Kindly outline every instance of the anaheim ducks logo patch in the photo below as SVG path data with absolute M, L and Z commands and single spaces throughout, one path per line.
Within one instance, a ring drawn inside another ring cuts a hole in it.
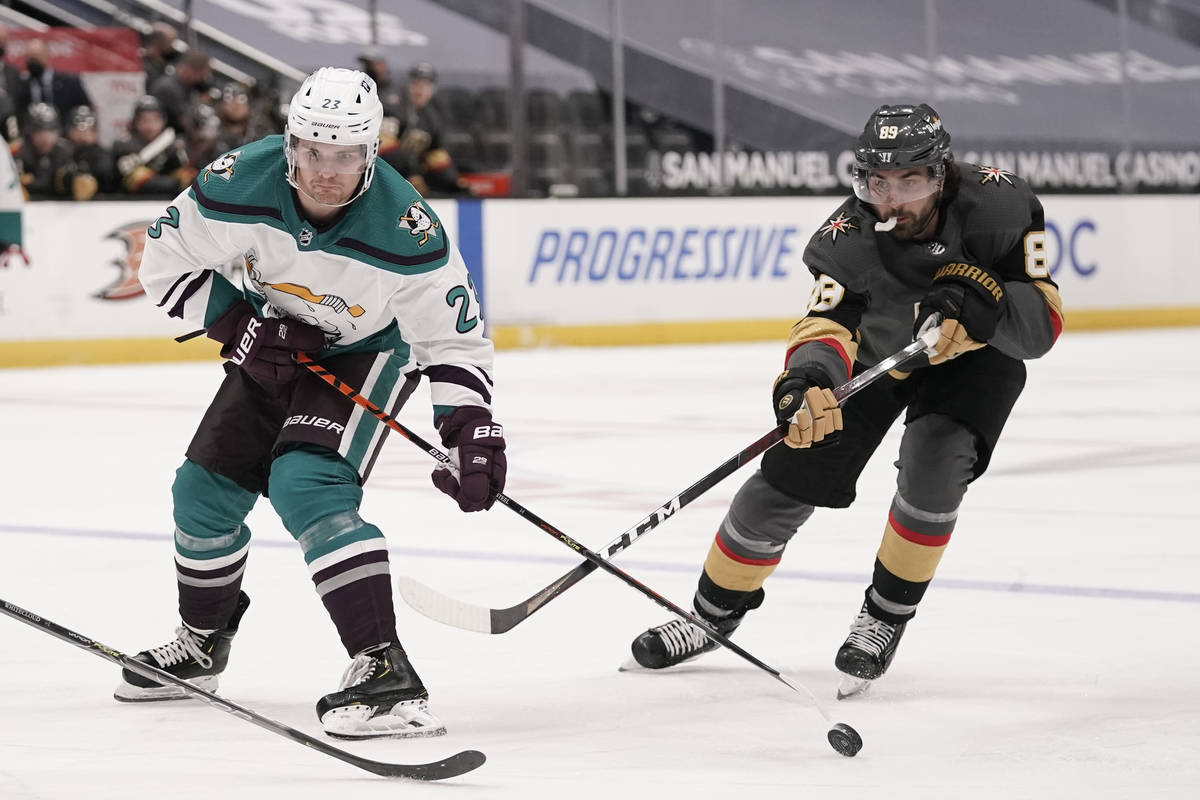
M 999 185 L 1003 181 L 1010 185 L 1014 185 L 1011 179 L 1014 173 L 999 168 L 980 165 L 977 173 L 983 176 L 980 181 L 981 184 L 993 183 Z
M 408 207 L 404 216 L 400 217 L 399 226 L 408 228 L 412 236 L 419 237 L 418 246 L 424 246 L 431 237 L 436 238 L 441 224 L 435 221 L 419 200 Z
M 234 167 L 242 151 L 235 151 L 223 155 L 211 162 L 203 171 L 201 175 L 201 181 L 206 184 L 211 176 L 215 176 L 219 177 L 226 181 L 231 180 L 234 174 Z
M 839 234 L 848 236 L 851 231 L 860 229 L 855 223 L 858 218 L 848 217 L 842 212 L 837 218 L 828 220 L 826 225 L 819 230 L 820 235 L 822 239 L 829 235 L 831 243 L 836 243 Z

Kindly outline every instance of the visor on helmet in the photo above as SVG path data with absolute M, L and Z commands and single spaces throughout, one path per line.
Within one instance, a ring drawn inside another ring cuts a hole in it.
M 853 173 L 852 182 L 855 195 L 862 201 L 873 204 L 902 204 L 928 197 L 942 188 L 945 176 L 945 164 L 938 164 L 933 166 L 902 169 L 870 170 L 856 168 Z
M 291 135 L 290 142 L 296 167 L 308 171 L 343 174 L 361 174 L 366 170 L 368 155 L 368 146 L 363 144 L 337 145 L 330 143 L 310 141 Z

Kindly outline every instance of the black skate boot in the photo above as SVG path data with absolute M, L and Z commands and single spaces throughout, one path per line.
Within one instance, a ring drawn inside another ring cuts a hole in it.
M 210 692 L 218 688 L 218 676 L 226 667 L 233 637 L 237 632 L 240 620 L 251 602 L 245 592 L 240 592 L 232 617 L 224 628 L 206 636 L 202 636 L 183 625 L 176 629 L 177 638 L 165 645 L 138 653 L 133 659 L 158 668 Z M 122 682 L 114 692 L 114 699 L 124 702 L 137 702 L 184 699 L 190 696 L 181 688 L 171 684 L 164 685 L 137 674 L 127 668 L 122 670 Z
M 850 634 L 839 650 L 835 658 L 835 667 L 845 675 L 838 691 L 838 700 L 861 693 L 875 680 L 885 674 L 893 658 L 908 621 L 888 622 L 873 616 L 864 600 L 862 608 L 850 627 Z
M 662 625 L 651 628 L 639 635 L 631 644 L 632 657 L 638 666 L 647 669 L 665 669 L 696 658 L 719 647 L 718 643 L 710 639 L 704 630 L 693 623 L 677 618 Z M 738 625 L 740 618 L 731 625 L 714 625 L 719 632 L 728 637 Z
M 664 669 L 698 657 L 717 648 L 719 644 L 708 637 L 705 631 L 694 623 L 677 618 L 665 624 L 649 629 L 637 637 L 631 644 L 633 660 L 622 666 L 622 670 L 634 669 L 638 666 L 647 669 Z M 693 603 L 695 615 L 709 624 L 719 633 L 728 638 L 738 628 L 748 611 L 760 607 L 766 595 L 762 588 L 749 592 L 736 591 L 724 589 L 713 583 L 706 573 L 702 573 Z M 712 613 L 705 613 L 705 608 L 717 609 Z M 716 612 L 727 612 L 719 617 Z
M 445 726 L 427 707 L 428 693 L 402 648 L 396 644 L 383 644 L 358 654 L 344 673 L 339 691 L 324 696 L 316 705 L 316 711 L 328 736 L 345 739 L 356 739 L 380 737 L 407 738 L 443 735 L 446 731 Z

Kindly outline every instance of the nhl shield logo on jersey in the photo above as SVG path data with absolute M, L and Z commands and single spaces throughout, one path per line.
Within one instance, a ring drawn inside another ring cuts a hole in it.
M 314 232 L 306 226 L 303 226 L 298 235 L 298 241 L 301 246 L 308 246 L 312 241 L 314 236 Z
M 980 165 L 977 172 L 983 176 L 979 183 L 984 184 L 992 183 L 999 185 L 1003 181 L 1010 185 L 1014 185 L 1012 179 L 1013 173 L 1006 170 L 994 167 Z
M 836 243 L 839 234 L 848 236 L 850 232 L 860 228 L 855 223 L 858 218 L 848 217 L 844 213 L 840 213 L 837 218 L 828 220 L 826 225 L 820 229 L 819 233 L 823 240 L 827 235 L 830 239 L 831 243 Z
M 234 166 L 242 151 L 235 151 L 223 155 L 211 162 L 203 171 L 201 175 L 201 179 L 202 183 L 207 183 L 210 177 L 214 175 L 220 177 L 228 182 L 234 175 Z
M 433 220 L 429 213 L 424 207 L 420 201 L 411 204 L 399 221 L 399 226 L 408 228 L 412 236 L 419 237 L 418 246 L 424 246 L 431 237 L 436 237 L 440 223 Z

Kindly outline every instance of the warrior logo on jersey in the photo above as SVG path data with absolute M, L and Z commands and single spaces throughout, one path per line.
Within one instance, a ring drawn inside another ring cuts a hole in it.
M 113 282 L 96 293 L 96 297 L 106 300 L 121 300 L 140 296 L 145 293 L 137 277 L 147 236 L 147 224 L 144 220 L 117 227 L 104 238 L 122 242 L 124 253 L 112 259 L 109 264 L 119 269 L 119 275 Z
M 440 223 L 435 221 L 419 201 L 411 205 L 399 221 L 399 227 L 408 227 L 412 236 L 421 237 L 417 243 L 419 247 L 425 245 L 431 237 L 436 237 Z
M 221 156 L 209 164 L 203 171 L 201 175 L 201 181 L 206 184 L 211 176 L 216 175 L 228 182 L 234 175 L 234 166 L 242 151 L 235 151 Z
M 982 184 L 988 184 L 990 181 L 998 186 L 1002 180 L 1010 185 L 1014 185 L 1011 177 L 1013 173 L 999 168 L 986 166 L 981 165 L 977 172 L 983 176 L 980 182 Z
M 822 227 L 819 232 L 822 238 L 829 236 L 832 243 L 836 243 L 839 234 L 848 236 L 851 231 L 858 230 L 858 226 L 854 224 L 855 218 L 847 217 L 843 212 L 835 219 L 829 219 L 826 226 Z
M 927 246 L 927 251 L 932 255 L 939 256 L 945 253 L 947 249 L 944 243 L 937 241 L 930 241 Z
M 306 226 L 301 229 L 298 235 L 298 241 L 301 246 L 308 246 L 312 241 L 314 234 L 312 230 Z

